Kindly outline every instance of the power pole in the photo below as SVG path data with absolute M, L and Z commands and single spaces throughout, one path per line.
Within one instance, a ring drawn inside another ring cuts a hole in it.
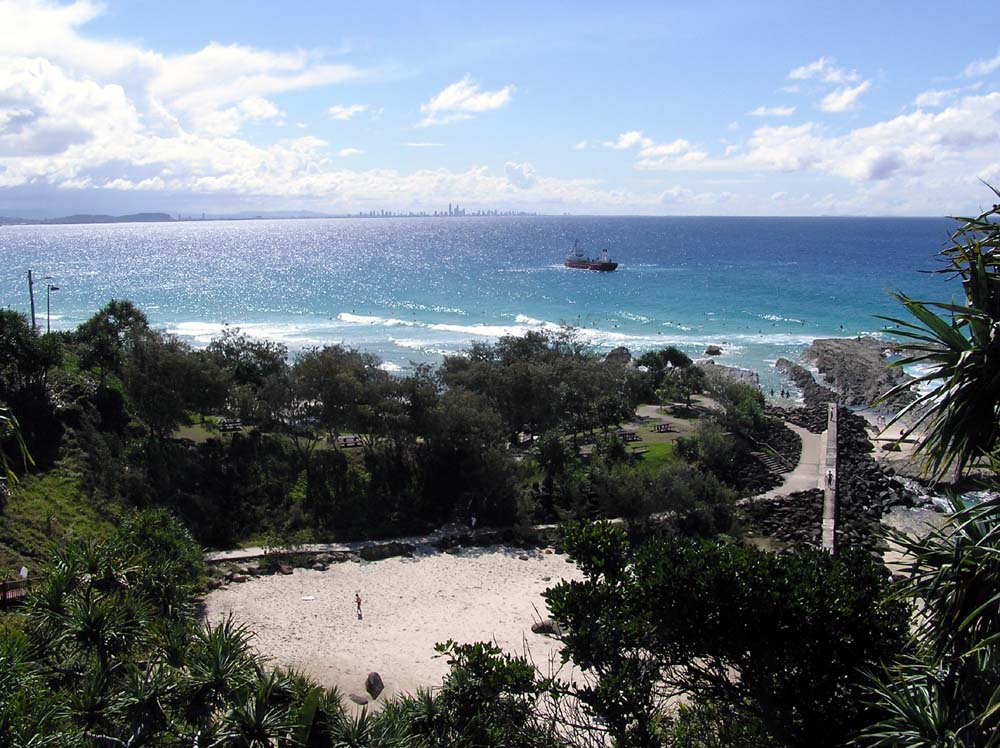
M 37 332 L 36 325 L 35 303 L 33 289 L 33 283 L 32 272 L 29 268 L 28 273 L 28 279 L 30 302 L 32 330 L 33 333 Z

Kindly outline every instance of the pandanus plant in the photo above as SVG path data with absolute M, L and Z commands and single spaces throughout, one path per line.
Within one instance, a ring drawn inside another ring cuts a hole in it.
M 963 225 L 951 236 L 951 245 L 940 253 L 946 265 L 934 272 L 961 279 L 966 303 L 949 303 L 915 300 L 898 291 L 894 295 L 914 319 L 881 318 L 899 327 L 888 332 L 900 338 L 904 356 L 890 365 L 898 367 L 921 363 L 926 370 L 913 381 L 901 383 L 879 398 L 876 404 L 891 400 L 916 384 L 925 383 L 930 387 L 900 411 L 893 422 L 915 416 L 904 430 L 903 437 L 922 430 L 917 447 L 926 474 L 938 478 L 953 469 L 956 477 L 965 473 L 977 460 L 994 454 L 1000 441 L 1000 221 L 1000 204 L 974 218 L 959 218 Z M 990 187 L 999 199 L 1000 191 Z

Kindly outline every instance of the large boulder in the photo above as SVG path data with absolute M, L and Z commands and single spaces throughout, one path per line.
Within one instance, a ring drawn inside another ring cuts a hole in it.
M 373 671 L 368 674 L 365 683 L 365 690 L 373 699 L 377 699 L 384 689 L 384 684 L 380 676 L 377 672 Z
M 704 355 L 709 356 L 717 356 L 722 355 L 723 351 L 720 346 L 716 345 L 709 345 L 705 350 Z
M 532 632 L 538 634 L 559 636 L 563 633 L 559 624 L 555 621 L 549 618 L 534 622 L 531 627 Z
M 605 358 L 605 362 L 621 366 L 628 366 L 633 358 L 628 348 L 624 347 L 617 347 L 606 354 Z

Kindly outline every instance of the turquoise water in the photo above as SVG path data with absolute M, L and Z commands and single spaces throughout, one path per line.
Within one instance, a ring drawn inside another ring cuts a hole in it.
M 673 344 L 699 358 L 708 344 L 722 345 L 719 362 L 758 370 L 764 386 L 779 384 L 770 364 L 780 356 L 796 356 L 812 339 L 879 331 L 883 325 L 873 315 L 899 313 L 888 291 L 897 287 L 916 297 L 947 299 L 959 289 L 938 276 L 926 274 L 955 224 L 947 219 L 528 217 L 523 218 L 351 219 L 0 227 L 0 305 L 28 311 L 27 269 L 61 287 L 52 297 L 53 328 L 73 328 L 111 297 L 131 299 L 146 311 L 154 325 L 203 346 L 227 324 L 298 348 L 340 342 L 379 354 L 390 370 L 405 370 L 411 361 L 434 361 L 477 340 L 570 324 L 578 327 L 581 338 L 600 351 L 623 345 L 635 351 Z M 565 269 L 561 261 L 575 238 L 593 254 L 607 246 L 620 269 L 608 274 Z M 45 325 L 44 281 L 36 286 L 36 304 Z

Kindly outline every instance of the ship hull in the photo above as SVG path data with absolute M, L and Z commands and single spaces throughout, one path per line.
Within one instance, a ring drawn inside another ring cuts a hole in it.
M 564 264 L 566 268 L 582 269 L 603 272 L 608 272 L 613 271 L 618 267 L 618 263 L 614 262 L 575 261 L 571 260 L 566 260 Z

